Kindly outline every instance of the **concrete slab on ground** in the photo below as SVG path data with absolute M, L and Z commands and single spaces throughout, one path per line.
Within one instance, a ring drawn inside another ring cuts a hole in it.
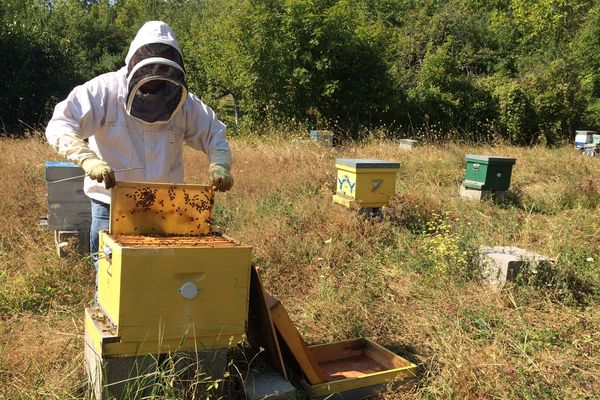
M 269 369 L 265 371 L 250 371 L 245 381 L 245 388 L 249 400 L 297 400 L 297 390 L 290 382 L 286 380 L 278 373 L 273 369 Z
M 478 201 L 482 201 L 493 198 L 500 199 L 506 198 L 508 192 L 506 191 L 477 190 L 477 189 L 466 188 L 462 183 L 459 188 L 459 193 L 460 197 L 465 198 L 463 199 Z
M 536 273 L 542 264 L 553 264 L 555 260 L 518 247 L 506 246 L 481 246 L 479 249 L 479 266 L 482 278 L 489 284 L 491 288 L 498 291 L 502 289 L 508 281 L 514 281 L 523 271 L 526 266 L 529 272 Z

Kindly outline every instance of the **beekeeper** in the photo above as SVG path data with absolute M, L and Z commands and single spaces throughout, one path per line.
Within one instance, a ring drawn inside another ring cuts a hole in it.
M 198 98 L 187 90 L 182 52 L 170 27 L 162 21 L 150 21 L 143 25 L 132 42 L 125 60 L 126 65 L 117 71 L 104 74 L 74 88 L 65 100 L 57 104 L 45 133 L 50 144 L 61 154 L 82 167 L 86 174 L 84 190 L 92 201 L 92 223 L 90 235 L 90 253 L 98 252 L 98 231 L 109 227 L 110 191 L 117 180 L 182 183 L 184 176 L 182 153 L 183 143 L 205 153 L 210 160 L 209 175 L 212 184 L 220 191 L 228 191 L 234 182 L 229 170 L 232 162 L 229 146 L 225 138 L 226 126 L 218 120 L 214 112 Z

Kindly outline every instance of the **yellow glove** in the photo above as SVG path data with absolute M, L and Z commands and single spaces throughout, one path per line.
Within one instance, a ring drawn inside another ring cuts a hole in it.
M 209 169 L 209 175 L 211 180 L 211 184 L 216 187 L 217 190 L 224 192 L 230 190 L 233 184 L 233 178 L 230 173 L 228 168 L 220 164 L 212 164 Z
M 113 170 L 106 162 L 101 160 L 96 157 L 89 157 L 84 160 L 81 164 L 81 166 L 89 177 L 99 182 L 105 182 L 105 188 L 109 189 L 115 186 L 116 182 L 115 175 Z

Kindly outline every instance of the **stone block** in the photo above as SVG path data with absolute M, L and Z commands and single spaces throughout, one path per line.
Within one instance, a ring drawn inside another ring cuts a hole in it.
M 478 189 L 467 188 L 461 184 L 459 188 L 459 194 L 462 198 L 470 200 L 478 201 L 482 201 L 493 198 L 500 199 L 506 198 L 507 194 L 507 191 L 476 190 Z
M 154 374 L 158 367 L 158 359 L 149 355 L 141 357 L 102 357 L 94 351 L 94 347 L 88 334 L 86 332 L 85 339 L 85 350 L 86 372 L 93 397 L 95 400 L 141 398 L 150 395 Z
M 70 231 L 54 231 L 55 246 L 58 256 L 61 258 L 73 253 L 85 254 L 89 253 L 89 230 L 82 231 L 76 230 L 72 230 Z
M 555 260 L 520 248 L 508 246 L 494 246 L 496 247 L 481 246 L 479 249 L 479 266 L 482 278 L 489 284 L 492 289 L 499 291 L 504 287 L 507 281 L 514 281 L 523 271 L 525 267 L 528 267 L 528 271 L 535 274 L 541 265 L 545 263 L 553 264 Z
M 419 141 L 418 140 L 410 139 L 401 139 L 399 142 L 399 147 L 404 150 L 412 150 L 419 145 Z
M 290 382 L 286 380 L 272 368 L 269 368 L 264 371 L 250 371 L 245 380 L 245 388 L 248 400 L 297 400 L 297 392 L 295 388 Z
M 194 380 L 199 376 L 211 377 L 213 379 L 223 379 L 227 368 L 227 349 L 223 349 L 201 350 L 194 352 L 179 352 L 171 355 L 176 373 L 180 381 L 189 385 L 194 384 Z
M 358 210 L 358 214 L 361 218 L 366 219 L 374 220 L 375 221 L 379 221 L 379 222 L 383 220 L 383 214 L 382 209 L 383 208 L 380 207 L 376 208 L 359 208 Z

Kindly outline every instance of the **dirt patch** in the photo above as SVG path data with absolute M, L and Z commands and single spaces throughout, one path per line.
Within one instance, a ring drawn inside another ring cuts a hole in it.
M 178 248 L 191 247 L 209 247 L 218 248 L 235 247 L 240 246 L 232 240 L 215 233 L 202 236 L 161 235 L 128 235 L 120 234 L 112 235 L 112 237 L 119 245 L 130 247 L 174 247 Z

